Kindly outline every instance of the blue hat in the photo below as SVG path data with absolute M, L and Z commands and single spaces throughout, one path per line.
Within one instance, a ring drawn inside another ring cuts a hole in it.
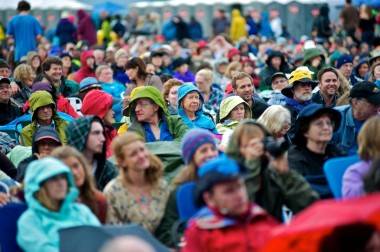
M 306 144 L 306 140 L 304 135 L 304 131 L 308 129 L 311 121 L 312 120 L 324 114 L 330 115 L 329 116 L 334 125 L 334 131 L 338 130 L 340 125 L 341 119 L 341 113 L 336 110 L 332 108 L 325 107 L 321 104 L 311 103 L 313 104 L 308 105 L 301 110 L 297 117 L 295 124 L 295 130 L 294 143 L 297 145 L 302 146 Z
M 189 164 L 193 158 L 194 154 L 199 147 L 204 144 L 208 143 L 212 144 L 216 147 L 216 142 L 214 137 L 212 133 L 210 131 L 203 129 L 197 128 L 193 128 L 195 129 L 190 129 L 184 136 L 181 143 L 182 156 L 185 163 L 185 164 Z
M 336 64 L 336 68 L 338 69 L 343 65 L 347 63 L 353 63 L 353 59 L 352 56 L 351 56 L 347 54 L 344 54 L 342 55 L 337 59 Z
M 84 78 L 80 83 L 80 87 L 79 92 L 83 92 L 89 89 L 94 88 L 101 88 L 101 85 L 97 79 L 93 77 L 86 77 L 88 78 Z
M 196 202 L 199 206 L 204 204 L 202 194 L 211 189 L 214 185 L 228 181 L 239 179 L 241 177 L 240 172 L 240 168 L 236 161 L 224 155 L 211 160 L 210 160 L 205 163 L 199 168 L 197 172 L 198 176 L 196 191 Z

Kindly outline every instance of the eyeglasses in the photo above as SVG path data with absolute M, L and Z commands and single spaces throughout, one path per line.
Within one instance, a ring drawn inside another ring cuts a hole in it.
M 311 123 L 311 125 L 317 126 L 319 128 L 323 128 L 324 125 L 326 125 L 330 127 L 334 127 L 335 125 L 335 123 L 333 121 L 329 120 L 318 120 Z
M 139 102 L 139 100 L 136 104 L 136 108 L 139 107 L 141 107 L 145 109 L 146 108 L 153 105 L 151 104 L 153 103 L 147 102 Z

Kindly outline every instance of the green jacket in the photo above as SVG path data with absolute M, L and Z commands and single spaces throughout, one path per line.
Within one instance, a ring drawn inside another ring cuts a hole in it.
M 179 220 L 179 213 L 178 213 L 176 197 L 177 189 L 176 189 L 170 193 L 165 210 L 164 215 L 159 226 L 157 228 L 154 235 L 155 237 L 167 246 L 171 248 L 174 248 L 177 244 L 174 243 L 173 236 L 175 225 Z
M 67 141 L 65 131 L 67 124 L 64 120 L 60 119 L 56 113 L 56 106 L 50 93 L 46 91 L 37 91 L 32 94 L 29 99 L 31 111 L 32 111 L 32 122 L 24 128 L 22 129 L 20 137 L 20 141 L 23 146 L 31 146 L 34 133 L 37 131 L 38 125 L 36 118 L 35 112 L 36 112 L 38 108 L 49 105 L 53 105 L 53 121 L 55 129 L 62 143 L 65 144 Z
M 136 101 L 141 98 L 148 98 L 152 100 L 156 104 L 160 107 L 159 112 L 161 116 L 165 118 L 168 125 L 169 131 L 173 137 L 175 141 L 180 141 L 186 132 L 187 132 L 188 128 L 183 122 L 180 116 L 170 116 L 168 112 L 167 107 L 162 95 L 158 89 L 152 86 L 145 86 L 134 90 L 134 92 L 131 99 L 129 109 L 128 107 L 127 112 L 130 116 L 131 125 L 129 126 L 128 131 L 134 131 L 145 138 L 145 132 L 142 124 L 138 122 L 135 113 Z
M 245 182 L 250 200 L 258 204 L 280 221 L 282 220 L 282 206 L 286 205 L 294 214 L 302 210 L 318 199 L 318 195 L 311 187 L 302 176 L 295 171 L 291 170 L 284 174 L 279 174 L 276 170 L 259 160 L 253 160 L 249 161 L 244 159 L 240 154 L 237 139 L 232 135 L 231 139 L 226 151 L 226 154 L 237 161 L 243 168 L 243 173 L 245 173 Z
M 304 59 L 302 63 L 303 65 L 308 67 L 312 72 L 314 72 L 313 76 L 313 80 L 316 80 L 318 72 L 324 67 L 326 66 L 325 59 L 325 57 L 322 51 L 318 48 L 311 48 L 304 51 Z M 321 56 L 322 58 L 321 64 L 318 67 L 318 68 L 312 66 L 311 64 L 311 60 L 317 56 Z

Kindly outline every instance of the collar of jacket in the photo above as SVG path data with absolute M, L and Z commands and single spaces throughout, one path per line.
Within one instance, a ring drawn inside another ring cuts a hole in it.
M 204 207 L 197 213 L 195 217 L 197 226 L 201 229 L 211 230 L 224 228 L 231 227 L 237 225 L 241 223 L 236 219 L 219 214 L 214 210 L 208 207 Z M 247 219 L 245 219 L 249 222 L 256 218 L 263 217 L 267 215 L 265 211 L 260 207 L 254 204 L 251 204 Z

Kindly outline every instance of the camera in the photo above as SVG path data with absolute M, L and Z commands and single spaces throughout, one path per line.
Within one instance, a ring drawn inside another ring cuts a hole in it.
M 265 149 L 272 157 L 277 158 L 281 156 L 288 150 L 290 146 L 289 142 L 284 139 L 278 140 L 272 137 L 266 137 L 263 142 L 264 143 L 264 147 Z

